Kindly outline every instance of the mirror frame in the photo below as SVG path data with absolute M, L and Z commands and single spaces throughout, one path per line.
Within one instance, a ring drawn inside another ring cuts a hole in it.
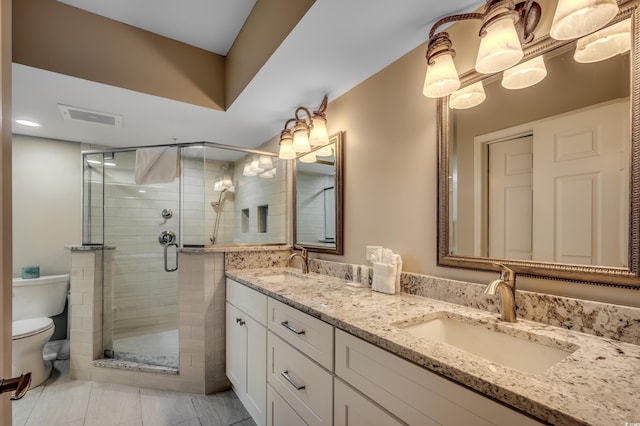
M 449 155 L 450 151 L 449 130 L 450 122 L 448 98 L 439 98 L 437 105 L 438 175 L 438 265 L 443 266 L 486 271 L 500 271 L 495 263 L 499 262 L 514 270 L 519 275 L 619 287 L 640 289 L 640 11 L 637 6 L 638 1 L 630 0 L 620 5 L 620 12 L 608 25 L 628 18 L 632 20 L 630 103 L 631 107 L 630 176 L 628 267 L 614 267 L 503 259 L 485 257 L 463 256 L 450 254 L 449 228 L 450 212 L 450 187 L 449 183 L 450 167 Z M 546 35 L 525 48 L 525 60 L 535 57 L 575 41 L 557 41 Z M 472 70 L 461 77 L 462 87 L 490 77 Z
M 336 198 L 335 203 L 336 227 L 335 248 L 302 243 L 297 242 L 297 187 L 296 183 L 297 179 L 297 159 L 292 161 L 292 176 L 293 180 L 292 199 L 292 214 L 293 230 L 292 234 L 293 244 L 303 247 L 311 252 L 334 254 L 339 255 L 343 255 L 344 215 L 343 207 L 344 205 L 344 186 L 343 182 L 344 176 L 344 132 L 341 131 L 330 136 L 329 139 L 330 143 L 335 143 L 335 161 L 334 165 L 335 169 L 335 183 L 336 189 L 335 194 Z

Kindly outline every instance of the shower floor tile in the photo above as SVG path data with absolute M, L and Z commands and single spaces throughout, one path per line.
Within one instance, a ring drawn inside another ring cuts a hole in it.
M 119 339 L 115 339 L 113 343 L 113 349 L 115 352 L 115 358 L 145 364 L 165 366 L 178 368 L 179 364 L 178 335 L 178 329 Z
M 69 379 L 69 360 L 55 362 L 51 376 L 45 384 L 29 391 L 23 399 L 12 402 L 13 426 L 46 426 L 50 425 L 97 426 L 144 426 L 148 425 L 167 426 L 256 426 L 234 393 L 229 391 L 207 396 L 148 389 L 131 386 L 109 384 Z

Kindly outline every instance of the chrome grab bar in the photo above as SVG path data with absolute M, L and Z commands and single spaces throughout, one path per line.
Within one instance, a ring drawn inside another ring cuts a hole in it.
M 305 385 L 299 385 L 289 376 L 288 371 L 289 370 L 284 370 L 286 371 L 281 372 L 281 376 L 285 378 L 296 390 L 301 390 L 305 389 Z
M 293 333 L 298 335 L 305 334 L 305 330 L 296 329 L 290 325 L 289 325 L 288 321 L 284 321 L 280 323 L 282 324 L 281 325 Z
M 178 270 L 178 244 L 174 242 L 172 242 L 164 245 L 164 270 L 167 272 L 173 272 Z M 169 269 L 168 264 L 168 249 L 171 245 L 176 247 L 175 258 L 175 268 L 171 269 Z

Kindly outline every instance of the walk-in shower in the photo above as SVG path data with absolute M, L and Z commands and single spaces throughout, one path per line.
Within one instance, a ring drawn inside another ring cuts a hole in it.
M 178 145 L 176 170 L 161 170 L 162 178 L 136 184 L 136 151 L 149 148 L 127 148 L 83 153 L 83 244 L 113 247 L 110 264 L 104 264 L 103 313 L 103 344 L 105 356 L 134 362 L 178 368 L 178 299 L 179 275 L 174 268 L 179 267 L 177 251 L 184 247 L 204 247 L 212 245 L 261 244 L 286 243 L 287 205 L 287 164 L 270 153 L 244 150 L 205 142 L 193 144 Z M 245 165 L 260 154 L 272 157 L 273 169 L 270 173 L 259 172 L 250 176 L 244 174 Z M 265 205 L 269 206 L 268 227 L 258 225 L 259 211 Z M 248 226 L 244 226 L 245 216 L 249 216 Z

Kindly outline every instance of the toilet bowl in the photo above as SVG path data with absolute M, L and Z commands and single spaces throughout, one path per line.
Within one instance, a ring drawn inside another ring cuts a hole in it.
M 55 327 L 51 317 L 63 313 L 69 285 L 69 274 L 64 275 L 46 276 L 33 279 L 13 278 L 12 361 L 12 372 L 15 377 L 29 370 L 32 374 L 32 382 L 31 387 L 35 387 L 45 382 L 51 371 L 51 363 L 43 358 L 43 350 L 45 345 L 54 333 Z
M 32 379 L 31 387 L 35 387 L 41 384 L 48 378 L 52 368 L 51 362 L 43 359 L 43 350 L 45 345 L 53 335 L 55 327 L 51 318 L 36 318 L 32 319 L 21 320 L 12 322 L 12 375 L 17 376 L 24 372 L 31 371 L 32 375 Z

